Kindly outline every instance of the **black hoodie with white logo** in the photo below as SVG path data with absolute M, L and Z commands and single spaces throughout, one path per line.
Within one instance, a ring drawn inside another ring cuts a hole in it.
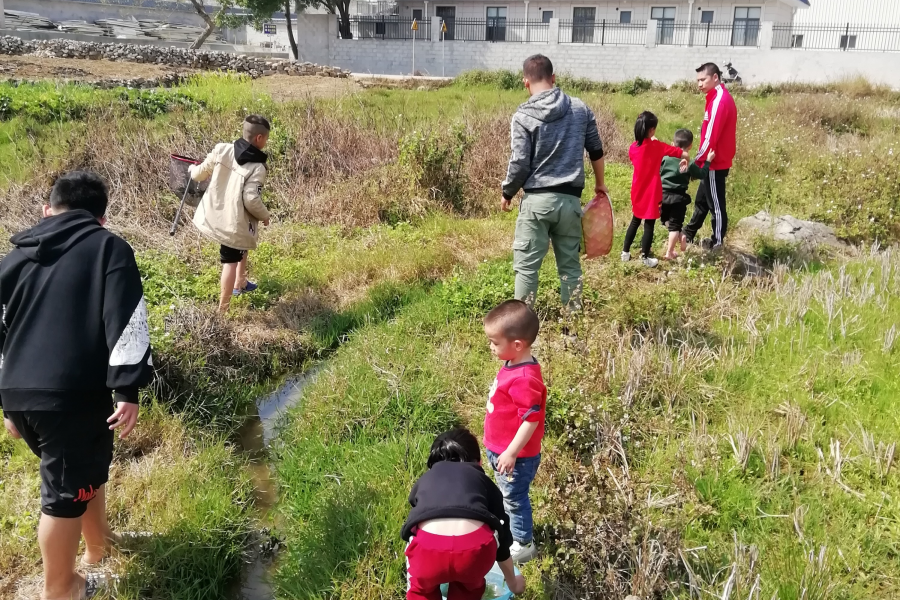
M 83 210 L 73 210 L 43 220 L 38 225 L 11 238 L 14 249 L 0 261 L 0 407 L 9 411 L 48 410 L 52 411 L 104 409 L 110 407 L 110 390 L 115 390 L 115 401 L 137 403 L 138 389 L 150 383 L 153 371 L 146 307 L 140 275 L 132 249 L 125 241 L 103 228 L 94 216 Z

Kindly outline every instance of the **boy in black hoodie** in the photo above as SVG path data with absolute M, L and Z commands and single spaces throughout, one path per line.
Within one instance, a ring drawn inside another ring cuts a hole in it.
M 36 226 L 10 238 L 15 249 L 0 261 L 0 402 L 7 431 L 15 438 L 22 438 L 40 459 L 42 514 L 38 532 L 45 574 L 43 600 L 92 597 L 97 581 L 87 581 L 74 570 L 80 536 L 85 536 L 85 564 L 100 562 L 115 539 L 105 515 L 105 489 L 112 457 L 114 428 L 125 438 L 135 426 L 138 418 L 138 389 L 150 383 L 153 369 L 142 284 L 133 251 L 126 242 L 103 228 L 108 199 L 106 184 L 94 174 L 73 172 L 58 179 L 43 210 L 44 219 Z M 117 404 L 113 411 L 112 390 Z

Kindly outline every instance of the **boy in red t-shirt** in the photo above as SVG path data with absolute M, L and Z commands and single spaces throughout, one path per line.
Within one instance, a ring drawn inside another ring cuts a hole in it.
M 533 541 L 533 524 L 529 490 L 540 463 L 541 441 L 544 433 L 547 392 L 539 365 L 530 351 L 539 331 L 539 319 L 523 301 L 509 300 L 490 311 L 484 320 L 484 328 L 494 355 L 504 363 L 490 390 L 484 427 L 484 441 L 489 462 L 495 473 L 495 479 L 503 495 L 505 510 L 509 515 L 513 541 L 511 552 L 514 562 L 521 564 L 534 558 L 536 551 Z

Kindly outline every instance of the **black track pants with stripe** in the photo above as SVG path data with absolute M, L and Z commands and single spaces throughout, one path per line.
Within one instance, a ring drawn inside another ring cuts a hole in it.
M 702 179 L 695 199 L 695 205 L 693 214 L 689 223 L 684 227 L 683 232 L 688 241 L 692 241 L 705 221 L 707 214 L 711 213 L 711 223 L 713 232 L 711 237 L 714 245 L 722 243 L 727 231 L 728 221 L 726 201 L 726 180 L 729 173 L 729 169 L 710 171 L 707 178 Z

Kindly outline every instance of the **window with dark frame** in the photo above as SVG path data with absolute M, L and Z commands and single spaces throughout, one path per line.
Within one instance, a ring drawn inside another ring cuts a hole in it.
M 800 34 L 796 34 L 791 36 L 791 48 L 803 48 L 803 43 L 804 35 Z
M 572 43 L 593 43 L 594 30 L 596 19 L 596 7 L 575 7 L 573 10 L 573 20 Z
M 456 6 L 437 6 L 436 9 L 435 15 L 440 18 L 446 25 L 447 30 L 444 34 L 444 40 L 455 40 L 455 14 Z
M 705 10 L 701 12 L 701 17 L 700 22 L 704 24 L 710 24 L 714 22 L 714 11 L 709 11 Z
M 632 11 L 628 10 L 629 11 L 621 11 L 619 17 L 619 22 L 623 24 L 630 24 L 632 17 Z
M 507 7 L 487 7 L 486 12 L 487 21 L 486 38 L 487 41 L 505 41 L 506 37 L 506 29 Z
M 841 35 L 840 42 L 840 48 L 843 50 L 852 49 L 856 48 L 857 35 Z
M 758 7 L 735 7 L 734 18 L 732 33 L 732 46 L 757 46 L 759 37 L 761 13 L 762 9 Z
M 651 10 L 651 19 L 658 21 L 657 30 L 657 39 L 656 41 L 658 45 L 670 45 L 674 44 L 676 7 L 653 7 Z

